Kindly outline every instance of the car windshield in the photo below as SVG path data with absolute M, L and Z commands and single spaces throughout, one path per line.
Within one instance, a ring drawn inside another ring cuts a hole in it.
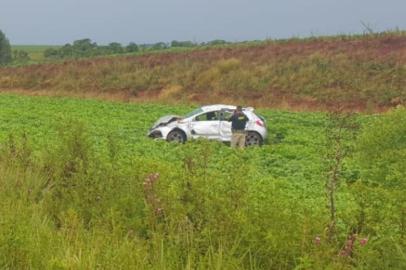
M 188 118 L 195 115 L 200 113 L 204 111 L 200 108 L 197 109 L 185 115 L 185 118 Z

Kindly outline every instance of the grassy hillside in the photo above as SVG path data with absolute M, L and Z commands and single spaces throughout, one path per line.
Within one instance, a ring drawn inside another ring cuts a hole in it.
M 335 130 L 334 121 L 324 113 L 295 113 L 272 110 L 261 110 L 269 123 L 270 139 L 264 147 L 236 151 L 219 142 L 196 141 L 182 145 L 171 144 L 146 138 L 146 131 L 159 116 L 170 113 L 185 114 L 192 107 L 144 104 L 126 104 L 64 98 L 29 97 L 0 94 L 0 269 L 302 269 L 405 269 L 405 222 L 404 177 L 405 139 L 398 135 L 405 134 L 405 109 L 400 109 L 384 116 L 356 116 L 356 121 L 363 126 L 361 139 L 354 141 L 344 129 Z M 329 133 L 343 137 L 342 145 L 348 153 L 338 170 L 340 183 L 336 191 L 336 224 L 332 230 L 326 190 L 336 147 L 328 141 Z
M 406 34 L 402 32 L 395 32 L 361 36 L 344 36 L 272 41 L 250 44 L 242 44 L 217 48 L 201 48 L 193 51 L 148 54 L 137 56 L 115 57 L 68 61 L 14 68 L 0 68 L 0 90 L 25 91 L 31 93 L 55 94 L 81 96 L 98 96 L 131 100 L 153 100 L 207 103 L 212 102 L 229 102 L 265 106 L 297 106 L 305 108 L 326 108 L 339 104 L 348 108 L 366 110 L 383 109 L 406 102 Z

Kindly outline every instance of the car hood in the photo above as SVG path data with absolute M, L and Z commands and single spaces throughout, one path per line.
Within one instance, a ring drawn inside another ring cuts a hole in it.
M 152 129 L 153 129 L 161 125 L 165 125 L 177 120 L 182 119 L 182 117 L 177 115 L 167 115 L 160 118 L 156 121 L 152 127 Z

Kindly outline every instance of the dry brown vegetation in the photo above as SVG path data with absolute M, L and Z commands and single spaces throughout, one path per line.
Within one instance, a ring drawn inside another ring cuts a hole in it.
M 343 36 L 322 38 L 294 39 L 279 41 L 270 41 L 247 45 L 242 44 L 219 48 L 203 48 L 186 52 L 165 52 L 139 56 L 111 57 L 66 61 L 0 69 L 0 90 L 5 91 L 16 91 L 33 94 L 64 95 L 100 97 L 109 99 L 136 100 L 207 103 L 212 102 L 235 102 L 265 107 L 297 107 L 307 109 L 326 108 L 336 104 L 355 110 L 373 110 L 382 109 L 406 103 L 406 34 L 401 32 L 359 36 Z

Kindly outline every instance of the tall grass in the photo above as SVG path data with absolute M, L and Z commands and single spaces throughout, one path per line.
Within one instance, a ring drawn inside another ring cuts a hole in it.
M 373 186 L 365 193 L 367 186 L 342 184 L 337 196 L 337 236 L 335 241 L 329 241 L 325 229 L 329 221 L 329 213 L 323 205 L 323 193 L 311 198 L 302 197 L 293 184 L 282 178 L 257 173 L 249 152 L 227 150 L 223 158 L 213 161 L 218 145 L 203 140 L 183 145 L 184 153 L 177 165 L 169 161 L 155 160 L 147 155 L 124 158 L 113 134 L 103 149 L 97 149 L 82 122 L 70 121 L 61 124 L 56 143 L 39 150 L 33 146 L 28 135 L 13 135 L 0 146 L 0 268 L 7 269 L 255 269 L 404 269 L 404 242 L 394 219 L 396 215 L 388 214 L 393 205 L 389 197 L 381 197 L 388 190 L 380 192 Z M 361 206 L 358 194 L 364 194 L 367 202 L 372 204 L 374 196 L 381 198 L 379 209 L 369 205 L 365 210 L 366 225 L 359 237 L 370 237 L 366 246 L 357 242 L 351 248 L 351 254 L 341 255 L 340 251 L 345 248 L 350 226 L 357 223 Z

